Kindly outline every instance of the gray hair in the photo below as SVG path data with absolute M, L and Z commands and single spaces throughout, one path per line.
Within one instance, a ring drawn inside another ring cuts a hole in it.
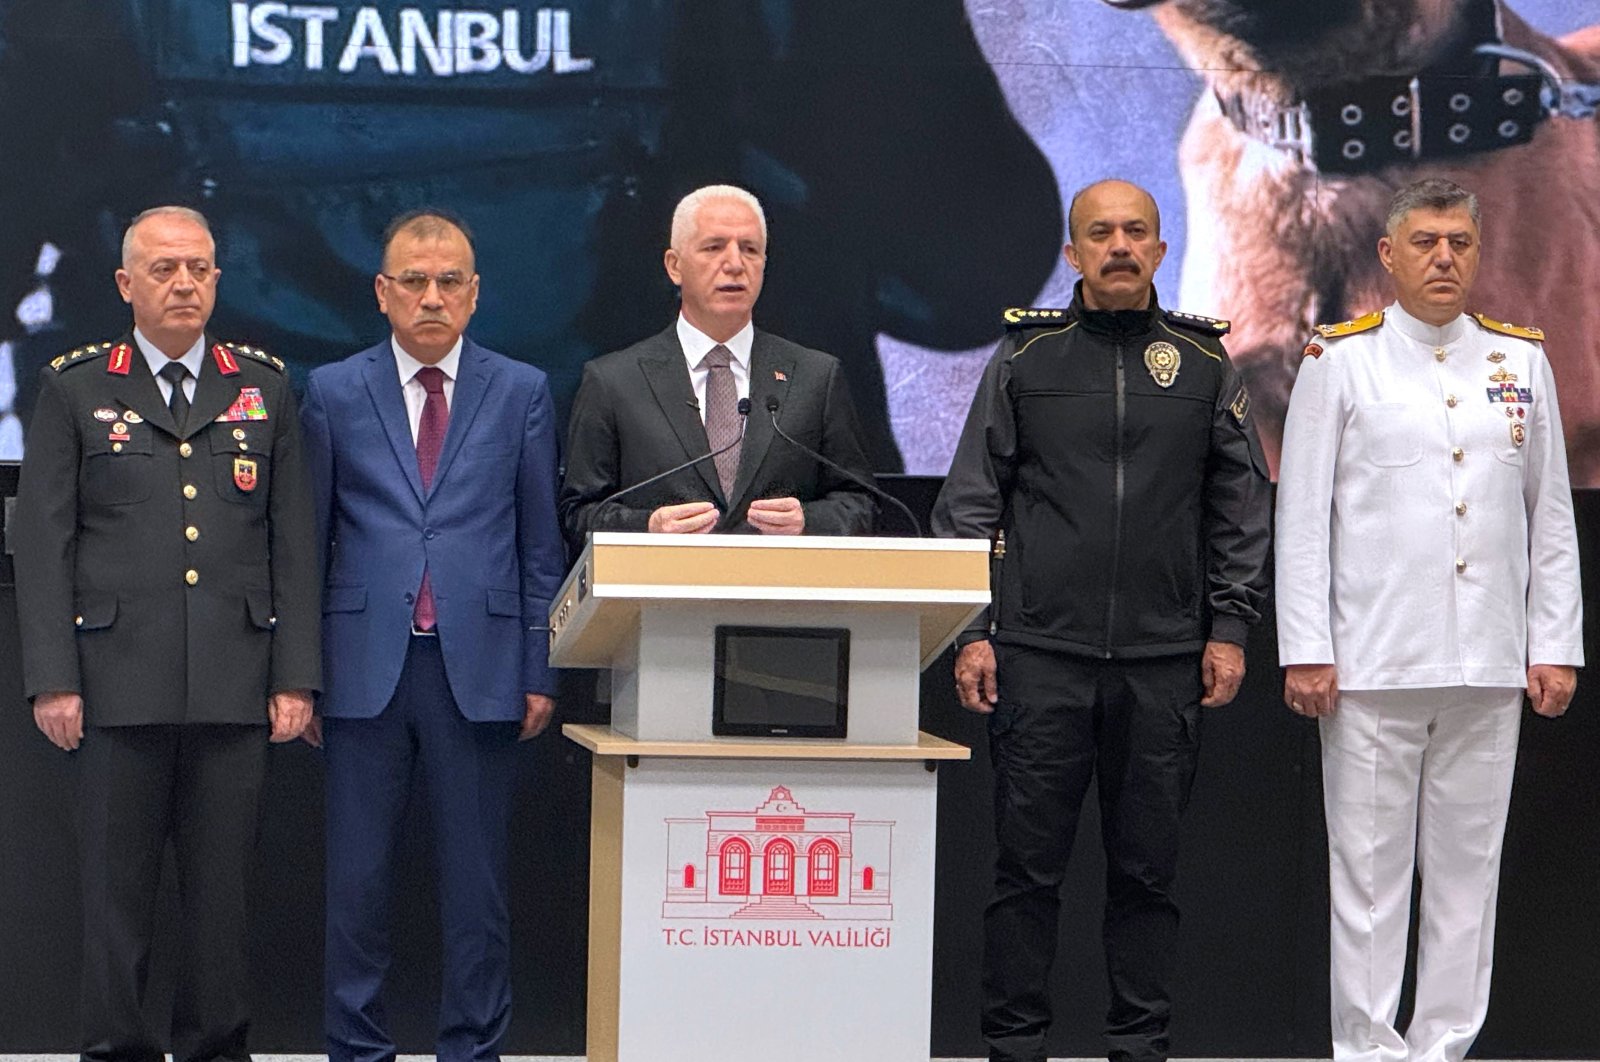
M 209 223 L 205 216 L 195 209 L 178 205 L 161 205 L 144 210 L 133 218 L 125 231 L 121 247 L 122 264 L 125 269 L 130 261 L 134 231 L 144 222 L 154 217 L 167 216 L 182 218 L 198 225 L 215 242 Z
M 1391 238 L 1395 235 L 1405 217 L 1415 210 L 1447 211 L 1464 205 L 1475 227 L 1481 227 L 1479 203 L 1475 194 L 1449 179 L 1434 177 L 1416 181 L 1399 189 L 1392 200 L 1385 221 L 1385 231 Z
M 709 185 L 694 190 L 679 201 L 673 213 L 669 246 L 681 252 L 694 231 L 700 209 L 714 200 L 732 200 L 751 208 L 759 222 L 763 243 L 767 241 L 767 223 L 761 203 L 753 194 L 742 188 L 731 185 Z

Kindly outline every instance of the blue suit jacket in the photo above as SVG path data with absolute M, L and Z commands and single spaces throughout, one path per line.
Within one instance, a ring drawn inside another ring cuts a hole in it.
M 524 692 L 553 694 L 555 680 L 547 664 L 547 611 L 564 575 L 565 555 L 556 510 L 558 451 L 553 408 L 544 372 L 465 341 L 451 404 L 448 430 L 431 488 L 424 492 L 390 341 L 310 373 L 302 417 L 324 572 L 323 643 L 326 668 L 319 710 L 334 718 L 370 718 L 382 712 L 394 693 L 407 652 L 415 597 L 426 564 L 437 609 L 439 635 L 451 690 L 462 714 L 473 721 L 514 721 L 524 717 Z

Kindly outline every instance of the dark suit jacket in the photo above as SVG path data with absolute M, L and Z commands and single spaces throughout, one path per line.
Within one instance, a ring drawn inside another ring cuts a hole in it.
M 745 518 L 751 500 L 792 495 L 803 503 L 806 534 L 862 535 L 871 533 L 877 506 L 869 493 L 777 436 L 765 404 L 770 394 L 779 400 L 778 422 L 790 436 L 869 480 L 872 472 L 861 446 L 857 420 L 837 359 L 758 330 L 753 341 L 750 370 L 751 407 L 731 499 L 724 497 L 711 459 L 607 505 L 599 504 L 619 488 L 638 483 L 692 457 L 709 453 L 709 446 L 675 324 L 650 339 L 587 363 L 570 418 L 567 463 L 560 504 L 563 527 L 574 549 L 581 549 L 590 530 L 645 531 L 650 513 L 662 505 L 712 500 L 723 513 L 717 532 L 753 533 Z
M 26 693 L 81 692 L 88 726 L 184 723 L 265 723 L 268 692 L 320 687 L 314 530 L 294 397 L 281 363 L 253 348 L 220 345 L 209 336 L 185 432 L 179 433 L 131 333 L 120 342 L 83 347 L 42 370 L 39 402 L 32 417 L 17 501 L 16 562 Z
M 525 692 L 554 694 L 555 680 L 547 664 L 547 613 L 564 574 L 565 554 L 555 511 L 558 449 L 552 403 L 544 372 L 488 350 L 467 339 L 463 346 L 445 440 L 430 491 L 424 490 L 390 341 L 311 372 L 303 417 L 320 543 L 325 544 L 324 646 L 329 667 L 320 712 L 335 718 L 371 718 L 384 710 L 396 688 L 408 648 L 415 597 L 426 565 L 430 573 L 440 639 L 452 693 L 462 714 L 474 721 L 521 721 Z

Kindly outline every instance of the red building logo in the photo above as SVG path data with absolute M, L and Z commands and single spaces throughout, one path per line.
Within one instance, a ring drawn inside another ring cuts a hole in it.
M 860 820 L 853 812 L 811 811 L 798 804 L 788 787 L 778 786 L 753 810 L 729 811 L 708 810 L 701 818 L 668 818 L 668 864 L 663 918 L 809 920 L 813 919 L 888 920 L 893 918 L 891 857 L 893 822 Z

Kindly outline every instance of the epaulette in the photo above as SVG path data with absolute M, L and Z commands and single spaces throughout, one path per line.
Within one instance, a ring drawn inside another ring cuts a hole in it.
M 1325 339 L 1335 339 L 1364 332 L 1380 326 L 1384 320 L 1384 311 L 1379 310 L 1355 319 L 1333 324 L 1321 324 L 1315 326 L 1315 330 Z
M 1542 342 L 1546 336 L 1541 329 L 1530 326 L 1518 326 L 1497 321 L 1490 318 L 1481 313 L 1475 313 L 1471 315 L 1481 326 L 1491 331 L 1520 338 Z
M 1005 309 L 1003 316 L 1005 324 L 1010 328 L 1038 327 L 1069 322 L 1075 318 L 1074 312 L 1070 309 L 1026 308 L 1014 308 Z
M 234 353 L 269 366 L 281 373 L 286 372 L 286 365 L 281 359 L 258 348 L 236 343 L 225 343 L 224 346 Z
M 1173 325 L 1215 337 L 1226 335 L 1231 330 L 1231 322 L 1173 310 L 1163 310 L 1164 318 Z
M 113 345 L 109 342 L 85 345 L 55 358 L 49 363 L 51 368 L 58 372 L 107 354 Z

